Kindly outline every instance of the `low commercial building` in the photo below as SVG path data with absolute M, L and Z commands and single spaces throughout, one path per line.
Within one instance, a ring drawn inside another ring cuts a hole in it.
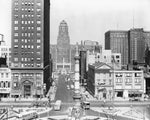
M 87 87 L 88 91 L 90 91 L 92 95 L 96 97 L 99 100 L 112 100 L 113 96 L 113 84 L 112 73 L 111 75 L 112 71 L 113 68 L 105 63 L 99 62 L 96 63 L 88 66 L 89 69 L 88 74 Z
M 145 81 L 143 71 L 132 70 L 128 71 L 130 70 L 115 70 L 114 72 L 113 70 L 114 91 L 114 95 L 115 99 L 117 97 L 128 98 L 135 96 L 142 96 L 143 93 L 145 93 Z
M 1 67 L 0 70 L 0 98 L 5 97 L 6 97 L 10 96 L 11 88 L 11 70 L 9 68 L 5 67 Z

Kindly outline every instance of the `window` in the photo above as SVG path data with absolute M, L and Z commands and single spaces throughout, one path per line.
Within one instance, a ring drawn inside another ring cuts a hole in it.
M 18 42 L 18 39 L 14 39 L 14 42 Z
M 116 83 L 122 83 L 122 79 L 116 79 Z
M 38 63 L 37 66 L 38 67 L 40 67 L 42 65 Z
M 16 38 L 19 34 L 18 33 L 14 33 L 14 35 Z
M 37 52 L 37 55 L 40 55 L 40 52 Z
M 37 45 L 37 49 L 40 49 L 40 45 Z
M 27 39 L 25 39 L 25 43 L 27 43 Z
M 141 77 L 141 73 L 135 73 L 135 77 Z
M 18 8 L 15 8 L 15 11 L 18 12 Z
M 18 19 L 18 15 L 14 15 L 16 19 L 17 17 Z
M 14 21 L 14 24 L 18 24 L 18 21 Z
M 37 9 L 37 12 L 40 12 L 41 10 L 42 9 Z
M 119 55 L 117 55 L 116 58 L 119 58 Z
M 18 45 L 14 45 L 14 48 L 18 48 Z
M 126 73 L 125 76 L 128 77 L 132 77 L 132 74 L 130 73 Z
M 42 35 L 40 33 L 36 33 L 38 34 L 36 35 L 40 37 Z
M 42 76 L 41 73 L 36 73 L 36 77 L 41 77 Z
M 122 77 L 122 73 L 116 73 L 116 77 Z
M 125 79 L 125 83 L 128 83 L 126 84 L 131 83 L 132 83 L 132 79 Z
M 37 15 L 37 18 L 41 18 L 41 15 Z
M 135 83 L 141 83 L 141 79 L 135 79 Z
M 10 82 L 8 82 L 8 87 L 10 87 Z
M 39 39 L 37 39 L 37 43 L 41 43 L 41 40 Z
M 41 24 L 41 21 L 37 21 L 37 24 Z
M 32 50 L 34 47 L 32 44 L 31 46 Z
M 13 3 L 16 5 L 20 4 L 16 1 L 16 2 Z
M 14 30 L 18 30 L 18 27 L 14 27 Z
M 109 81 L 109 85 L 113 84 L 112 83 L 110 78 Z
M 37 6 L 41 6 L 41 2 L 40 4 L 38 1 Z
M 37 57 L 37 61 L 40 61 L 42 59 L 38 58 Z
M 30 35 L 32 34 L 28 33 L 28 37 L 32 36 Z
M 18 58 L 14 58 L 14 61 L 17 62 L 18 60 Z
M 4 73 L 1 73 L 1 78 L 5 77 L 4 76 Z
M 40 31 L 41 29 L 41 27 L 37 27 L 37 31 Z
M 33 59 L 35 58 L 31 58 L 31 61 L 35 60 Z

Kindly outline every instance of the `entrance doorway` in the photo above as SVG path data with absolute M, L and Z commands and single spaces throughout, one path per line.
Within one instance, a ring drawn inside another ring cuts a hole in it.
M 31 96 L 31 85 L 24 85 L 24 97 L 28 97 Z

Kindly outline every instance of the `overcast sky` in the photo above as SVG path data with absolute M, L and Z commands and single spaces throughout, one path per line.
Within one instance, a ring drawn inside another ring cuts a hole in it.
M 50 0 L 51 2 L 50 21 L 51 19 L 50 31 L 51 29 L 50 35 L 51 43 L 53 44 L 57 42 L 58 30 L 59 25 L 62 20 L 66 21 L 69 27 L 69 31 L 70 39 L 71 43 L 73 44 L 82 40 L 95 40 L 101 43 L 102 45 L 104 42 L 104 33 L 109 30 L 128 30 L 133 27 L 133 23 L 134 23 L 134 27 L 137 28 L 144 28 L 144 30 L 146 30 L 150 31 L 150 0 Z M 0 34 L 4 34 L 4 38 L 7 44 L 10 45 L 11 37 L 11 0 L 0 0 Z M 134 22 L 133 22 L 133 18 L 134 18 Z
M 74 43 L 79 42 L 82 40 L 95 40 L 101 43 L 102 45 L 104 42 L 104 33 L 109 30 L 128 30 L 134 26 L 136 28 L 144 28 L 144 30 L 146 30 L 150 31 L 150 0 L 51 0 L 51 43 L 56 43 L 58 34 L 58 27 L 60 23 L 63 19 L 68 23 L 69 29 L 70 39 L 71 43 Z M 134 18 L 134 23 L 133 21 Z

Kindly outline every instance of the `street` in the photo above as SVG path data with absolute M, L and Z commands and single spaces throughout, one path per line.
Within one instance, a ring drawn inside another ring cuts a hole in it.
M 102 101 L 90 101 L 90 110 L 83 110 L 84 115 L 89 116 L 101 117 L 110 118 L 114 118 L 117 120 L 138 120 L 134 118 L 131 114 L 129 114 L 132 109 L 133 113 L 133 114 L 137 116 L 138 114 L 142 116 L 144 116 L 144 115 L 148 118 L 150 118 L 150 103 L 149 101 L 141 102 L 120 101 L 116 101 L 112 102 L 106 101 L 105 103 Z M 44 112 L 39 116 L 42 118 L 54 116 L 69 115 L 70 113 L 70 108 L 73 108 L 74 104 L 75 104 L 72 97 L 74 93 L 73 81 L 69 79 L 68 81 L 65 76 L 61 75 L 58 79 L 56 82 L 57 92 L 56 90 L 55 100 L 51 103 L 52 107 L 49 112 Z M 12 105 L 14 110 L 17 108 L 24 109 L 24 107 L 28 107 L 31 109 L 33 108 L 32 105 L 36 101 L 9 101 L 5 102 L 1 102 L 0 104 L 1 108 L 4 107 L 2 108 L 8 107 L 9 109 Z M 56 100 L 61 100 L 62 102 L 61 110 L 59 111 L 55 111 L 53 108 L 54 104 Z M 115 110 L 110 110 L 113 106 Z M 146 119 L 144 120 L 148 120 L 150 119 Z M 117 111 L 121 110 L 120 111 L 120 112 Z M 39 101 L 40 103 L 40 100 Z M 142 112 L 139 112 L 140 111 Z

